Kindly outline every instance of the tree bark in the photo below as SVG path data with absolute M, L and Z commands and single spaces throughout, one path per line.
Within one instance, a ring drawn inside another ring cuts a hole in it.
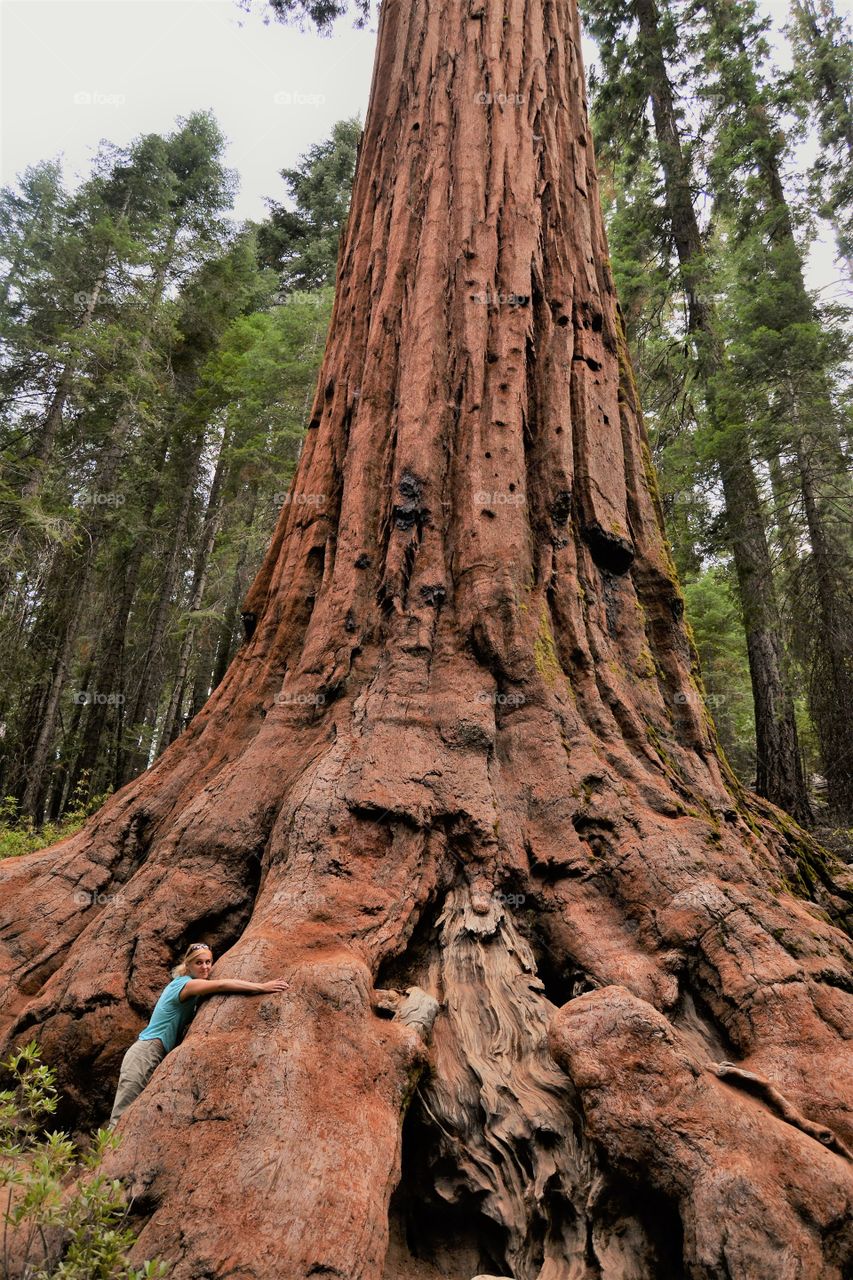
M 541 1280 L 698 1275 L 748 1277 L 800 1272 L 840 1280 L 853 1184 L 844 1159 L 811 1138 L 818 1214 L 784 1186 L 806 1140 L 801 1129 L 760 1112 L 748 1153 L 777 1191 L 778 1214 L 743 1223 L 749 1166 L 699 1205 L 725 1222 L 733 1248 L 690 1234 L 690 1192 L 700 1173 L 661 1089 L 650 1092 L 649 1131 L 680 1178 L 651 1186 L 618 1097 L 627 1082 L 642 1097 L 646 1055 L 681 1084 L 696 1066 L 723 1058 L 769 1079 L 794 1110 L 850 1142 L 848 1004 L 841 977 L 850 945 L 822 913 L 844 903 L 817 851 L 780 812 L 742 793 L 720 759 L 701 698 L 618 317 L 599 206 L 573 3 L 386 0 L 381 11 L 374 83 L 339 270 L 335 310 L 307 441 L 269 552 L 244 604 L 250 638 L 199 715 L 166 754 L 63 846 L 0 865 L 9 922 L 4 931 L 2 1009 L 7 1039 L 36 1035 L 59 1072 L 67 1104 L 85 1121 L 105 1114 L 122 1052 L 147 1015 L 174 952 L 201 935 L 214 946 L 217 976 L 290 978 L 284 996 L 209 1001 L 119 1125 L 123 1143 L 107 1166 L 134 1194 L 139 1256 L 167 1257 L 174 1280 L 210 1275 L 377 1280 L 469 1280 L 478 1273 Z M 599 1081 L 590 1083 L 583 1030 L 552 1024 L 557 1006 L 605 1000 L 616 986 L 642 1007 L 630 1027 L 601 1018 Z M 738 1140 L 726 1092 L 710 1092 L 691 1107 L 724 1171 Z M 428 1026 L 407 1024 L 394 991 L 420 987 L 441 1003 L 427 1060 Z M 821 910 L 791 890 L 806 873 Z

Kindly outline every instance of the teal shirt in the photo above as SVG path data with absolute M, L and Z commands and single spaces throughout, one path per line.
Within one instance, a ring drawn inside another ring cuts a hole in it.
M 194 1015 L 199 998 L 190 998 L 182 1002 L 179 997 L 183 987 L 192 979 L 187 975 L 173 979 L 161 994 L 154 1008 L 149 1024 L 139 1036 L 140 1040 L 160 1039 L 167 1053 L 174 1049 L 182 1032 Z

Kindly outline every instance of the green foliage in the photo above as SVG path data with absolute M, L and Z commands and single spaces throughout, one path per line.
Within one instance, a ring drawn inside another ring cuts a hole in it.
M 755 727 L 749 666 L 742 620 L 735 587 L 731 580 L 731 573 L 721 566 L 712 566 L 691 580 L 683 582 L 686 609 L 699 653 L 708 706 L 712 714 L 725 755 L 735 772 L 745 784 L 752 785 L 755 773 Z
M 127 1224 L 128 1207 L 121 1183 L 104 1175 L 101 1166 L 106 1155 L 118 1146 L 120 1139 L 106 1130 L 98 1130 L 86 1152 L 79 1151 L 67 1133 L 43 1131 L 45 1124 L 56 1111 L 57 1097 L 54 1072 L 40 1061 L 35 1041 L 12 1053 L 0 1066 L 11 1079 L 11 1086 L 0 1093 L 0 1195 L 4 1196 L 2 1267 L 2 1280 L 150 1280 L 168 1275 L 167 1264 L 148 1260 L 139 1268 L 130 1266 L 126 1256 L 135 1242 L 135 1234 Z
M 793 52 L 794 68 L 788 87 L 787 102 L 804 126 L 815 116 L 819 135 L 819 148 L 808 175 L 810 191 L 818 210 L 834 227 L 839 249 L 849 271 L 853 271 L 853 38 L 848 17 L 835 11 L 831 0 L 792 0 L 788 32 Z
M 235 228 L 223 215 L 233 195 L 233 177 L 222 165 L 223 136 L 209 113 L 195 113 L 168 135 L 145 135 L 122 149 L 103 142 L 90 177 L 72 196 L 64 191 L 57 166 L 36 166 L 0 196 L 0 259 L 7 303 L 0 316 L 0 578 L 0 792 L 16 801 L 0 831 L 0 854 L 24 853 L 76 830 L 80 812 L 139 772 L 175 736 L 221 678 L 240 640 L 240 602 L 261 560 L 287 492 L 308 418 L 329 321 L 338 240 L 348 205 L 359 125 L 345 121 L 287 177 L 297 202 L 298 235 L 285 243 L 272 222 Z M 281 292 L 280 268 L 293 280 L 310 278 L 312 290 Z M 273 270 L 262 247 L 282 255 Z
M 87 820 L 107 799 L 106 793 L 87 797 L 88 778 L 83 778 L 72 797 L 68 808 L 59 821 L 44 823 L 38 828 L 30 816 L 21 813 L 19 801 L 10 795 L 0 798 L 0 860 L 33 852 L 68 838 L 80 830 Z
M 749 670 L 742 642 L 743 616 L 754 617 L 751 563 L 765 540 L 771 599 L 786 601 L 779 617 L 763 607 L 793 685 L 795 712 L 811 769 L 816 737 L 822 745 L 824 772 L 845 749 L 843 721 L 853 719 L 849 667 L 842 655 L 853 634 L 849 605 L 853 575 L 849 513 L 849 313 L 817 303 L 804 284 L 804 260 L 816 222 L 797 178 L 790 179 L 794 141 L 804 137 L 818 101 L 819 171 L 825 197 L 833 182 L 841 211 L 851 167 L 835 165 L 848 145 L 850 41 L 829 0 L 794 0 L 795 74 L 789 75 L 771 61 L 767 22 L 753 0 L 660 0 L 655 6 L 623 5 L 613 0 L 581 0 L 588 29 L 598 44 L 599 65 L 590 80 L 597 153 L 603 158 L 612 259 L 657 466 L 667 531 L 680 572 L 694 598 L 695 624 L 722 741 L 734 767 L 747 781 L 753 774 L 752 723 L 744 696 Z M 715 633 L 727 636 L 726 650 L 715 651 Z M 685 195 L 693 214 L 683 216 Z
M 302 28 L 306 21 L 314 26 L 320 34 L 329 35 L 336 21 L 347 14 L 349 8 L 347 0 L 260 0 L 260 9 L 271 12 L 278 21 L 295 24 Z M 355 27 L 364 27 L 370 17 L 371 9 L 370 0 L 354 0 L 353 14 Z M 257 0 L 239 0 L 240 6 L 244 11 L 250 11 L 256 6 Z
M 270 201 L 270 218 L 258 230 L 260 259 L 263 264 L 274 268 L 281 274 L 281 286 L 284 292 L 314 290 L 334 280 L 339 242 L 348 212 L 361 127 L 357 118 L 336 123 L 329 139 L 312 147 L 301 159 L 297 168 L 281 171 L 293 208 Z

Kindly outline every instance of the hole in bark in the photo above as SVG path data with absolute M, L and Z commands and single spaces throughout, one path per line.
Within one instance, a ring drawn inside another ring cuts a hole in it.
M 243 864 L 243 898 L 239 902 L 201 916 L 185 929 L 175 942 L 174 949 L 176 955 L 180 956 L 191 942 L 204 940 L 211 947 L 216 961 L 242 937 L 251 915 L 261 879 L 261 861 L 266 842 L 263 846 L 249 851 Z
M 532 932 L 528 938 L 535 957 L 537 974 L 543 984 L 546 999 L 558 1008 L 585 992 L 597 989 L 598 985 L 572 957 L 561 958 L 542 927 L 535 922 Z
M 592 331 L 597 333 L 602 331 L 603 327 L 603 314 L 598 313 L 593 316 L 591 325 Z
M 310 572 L 320 578 L 322 577 L 325 559 L 325 544 L 319 546 L 315 546 L 309 549 L 306 559 L 306 565 Z
M 441 1134 L 430 1119 L 416 1094 L 403 1125 L 401 1179 L 392 1197 L 389 1209 L 389 1246 L 384 1275 L 385 1280 L 401 1280 L 415 1275 L 430 1274 L 425 1268 L 434 1268 L 434 1277 L 471 1277 L 481 1274 L 509 1276 L 505 1258 L 505 1236 L 500 1227 L 481 1212 L 479 1198 L 462 1185 L 458 1169 L 446 1158 L 436 1158 L 436 1148 Z
M 428 985 L 427 975 L 431 958 L 439 948 L 439 935 L 437 925 L 437 909 L 435 903 L 431 901 L 426 904 L 405 943 L 404 950 L 393 956 L 388 957 L 380 964 L 374 984 L 379 989 L 402 990 L 411 985 Z
M 702 1056 L 706 1055 L 715 1061 L 738 1061 L 741 1057 L 740 1051 L 730 1039 L 725 1029 L 718 1021 L 705 1001 L 693 991 L 683 987 L 676 1012 L 671 1017 L 672 1022 Z
M 610 1239 L 632 1240 L 634 1257 L 639 1268 L 634 1274 L 653 1277 L 657 1280 L 687 1280 L 683 1264 L 684 1241 L 682 1223 L 677 1207 L 663 1195 L 650 1188 L 643 1169 L 637 1169 L 636 1181 L 629 1180 L 612 1170 L 603 1156 L 599 1155 L 599 1169 L 605 1185 L 595 1199 L 588 1237 L 588 1256 L 593 1265 L 600 1266 L 606 1263 L 606 1248 Z M 605 1267 L 603 1275 L 611 1274 Z
M 334 391 L 334 379 L 330 379 L 326 385 L 324 393 L 326 401 L 332 398 Z
M 569 317 L 564 314 L 558 317 L 557 322 L 558 326 L 564 327 L 568 325 L 569 321 Z
M 420 530 L 429 513 L 422 506 L 423 485 L 421 480 L 408 471 L 404 471 L 398 485 L 402 501 L 394 507 L 393 516 L 395 525 L 399 529 L 406 530 L 417 525 Z
M 597 567 L 616 576 L 620 576 L 628 572 L 634 559 L 634 548 L 626 538 L 604 529 L 596 522 L 583 528 L 582 535 L 589 548 Z
M 364 569 L 370 567 L 372 563 L 371 557 L 367 553 L 362 553 L 355 562 L 355 568 L 360 569 Z
M 559 526 L 565 526 L 568 520 L 571 508 L 571 493 L 567 490 L 560 490 L 551 501 L 549 509 L 553 522 Z
M 600 815 L 592 815 L 581 810 L 572 817 L 572 823 L 580 838 L 588 844 L 595 856 L 603 856 L 610 851 L 612 844 L 610 837 L 615 830 L 615 825 L 611 819 Z
M 243 627 L 246 641 L 250 641 L 256 629 L 257 621 L 257 615 L 251 611 L 241 612 L 241 620 Z
M 446 590 L 443 585 L 426 585 L 421 587 L 420 591 L 422 597 L 426 603 L 435 607 L 440 607 L 446 597 Z

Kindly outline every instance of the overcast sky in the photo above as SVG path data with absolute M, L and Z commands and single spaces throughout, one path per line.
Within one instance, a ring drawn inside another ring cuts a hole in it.
M 275 22 L 264 25 L 260 11 L 242 14 L 235 0 L 0 0 L 0 111 L 0 182 L 9 185 L 28 164 L 62 155 L 67 180 L 86 174 L 99 138 L 122 145 L 143 132 L 169 132 L 178 116 L 211 107 L 228 140 L 227 163 L 240 174 L 237 217 L 261 217 L 265 211 L 264 196 L 284 196 L 279 169 L 292 166 L 310 144 L 325 140 L 336 120 L 366 113 L 375 43 L 375 27 L 358 32 L 344 19 L 328 39 Z M 834 295 L 839 274 L 828 242 L 813 255 L 811 281 Z M 785 19 L 787 0 L 764 0 L 777 26 Z M 838 7 L 849 14 L 853 0 L 835 0 Z
M 240 174 L 237 216 L 262 216 L 264 196 L 285 194 L 278 170 L 292 164 L 313 143 L 326 139 L 337 119 L 366 114 L 376 30 L 355 31 L 345 20 L 329 39 L 277 23 L 264 24 L 259 13 L 241 14 L 235 0 L 2 0 L 2 183 L 9 184 L 26 165 L 63 153 L 66 174 L 85 173 L 100 137 L 122 145 L 143 132 L 169 132 L 178 116 L 211 107 L 228 140 L 227 163 Z

